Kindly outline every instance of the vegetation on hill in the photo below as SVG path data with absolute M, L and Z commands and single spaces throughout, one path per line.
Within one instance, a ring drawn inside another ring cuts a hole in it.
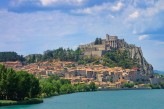
M 19 55 L 15 52 L 0 52 L 0 62 L 13 61 L 20 61 L 22 62 L 26 59 L 21 55 Z
M 97 64 L 101 64 L 105 66 L 112 67 L 118 67 L 129 68 L 138 67 L 138 68 L 140 67 L 137 62 L 137 60 L 132 60 L 134 59 L 130 58 L 128 51 L 124 50 L 123 51 L 121 50 L 111 50 L 102 57 L 101 58 L 95 57 L 83 57 L 78 60 L 78 63 L 81 64 L 86 64 L 90 63 Z
M 89 56 L 91 57 L 86 56 L 82 56 L 82 52 L 79 48 L 75 50 L 70 49 L 66 49 L 60 48 L 59 49 L 53 50 L 48 50 L 43 53 L 43 55 L 40 54 L 40 55 L 35 54 L 27 56 L 26 58 L 26 62 L 29 63 L 31 63 L 39 61 L 45 61 L 49 60 L 56 59 L 63 61 L 73 61 L 78 63 L 79 64 L 91 64 L 89 63 L 98 64 L 102 64 L 109 67 L 117 67 L 115 66 L 126 68 L 141 67 L 137 64 L 137 60 L 130 58 L 128 51 L 124 50 L 123 51 L 119 50 L 112 50 L 107 53 L 102 57 L 101 58 L 95 57 Z
M 109 67 L 117 67 L 115 66 L 126 68 L 139 67 L 139 64 L 138 66 L 137 61 L 131 58 L 130 57 L 128 51 L 124 50 L 125 51 L 118 50 L 114 50 L 110 51 L 105 55 L 102 57 L 101 58 L 95 57 L 89 56 L 91 57 L 86 56 L 82 56 L 82 52 L 79 48 L 75 50 L 69 49 L 70 48 L 66 49 L 60 48 L 58 49 L 52 50 L 48 50 L 43 53 L 43 55 L 41 54 L 33 54 L 29 55 L 24 58 L 23 56 L 17 55 L 17 53 L 13 52 L 0 52 L 0 60 L 1 62 L 8 61 L 16 61 L 18 60 L 23 62 L 24 60 L 27 63 L 33 63 L 41 61 L 48 61 L 54 59 L 60 60 L 63 61 L 73 61 L 78 63 L 79 64 L 91 64 L 89 63 L 98 64 L 102 64 Z M 99 38 L 97 38 L 97 41 L 99 41 Z
M 18 60 L 23 61 L 25 60 L 27 64 L 28 63 L 33 63 L 41 61 L 47 61 L 55 59 L 63 61 L 73 61 L 78 63 L 79 64 L 103 64 L 104 66 L 113 67 L 117 67 L 115 66 L 126 68 L 141 67 L 136 63 L 138 63 L 137 60 L 130 58 L 129 53 L 128 51 L 124 50 L 112 50 L 107 53 L 102 57 L 101 58 L 90 56 L 84 56 L 83 57 L 82 52 L 79 48 L 75 50 L 73 50 L 68 48 L 68 49 L 59 48 L 59 49 L 52 50 L 48 50 L 46 51 L 42 54 L 34 54 L 26 56 L 24 60 L 23 56 L 22 56 L 17 55 L 15 52 L 0 52 L 0 61 L 14 61 Z M 100 38 L 97 38 L 95 42 L 95 43 L 98 42 L 97 44 L 98 44 L 102 41 L 101 40 Z
M 95 42 L 94 43 L 95 45 L 99 45 L 102 44 L 102 39 L 100 38 L 96 38 Z
M 52 50 L 48 50 L 43 53 L 43 55 L 39 54 L 35 54 L 26 56 L 25 59 L 26 57 L 26 62 L 28 63 L 32 63 L 40 61 L 45 61 L 49 60 L 56 59 L 63 61 L 78 61 L 80 59 L 81 51 L 79 48 L 75 50 L 70 49 L 68 48 L 69 49 L 57 48 L 59 49 Z
M 113 67 L 117 66 L 125 68 L 127 68 L 140 67 L 137 62 L 137 60 L 133 60 L 132 57 L 131 59 L 128 53 L 129 52 L 125 50 L 121 51 L 123 50 L 114 50 L 110 52 L 109 52 L 102 57 L 102 64 L 107 66 L 109 67 Z

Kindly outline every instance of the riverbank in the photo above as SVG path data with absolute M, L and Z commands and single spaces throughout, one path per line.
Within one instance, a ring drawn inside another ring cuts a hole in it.
M 43 103 L 43 99 L 35 98 L 31 99 L 27 99 L 22 101 L 18 101 L 6 100 L 0 100 L 0 107 L 3 106 L 19 105 L 23 105 L 36 104 Z M 112 91 L 127 90 L 152 90 L 152 88 L 101 88 L 103 89 L 98 89 L 94 91 L 101 91 L 99 92 L 104 91 Z M 50 98 L 56 96 L 61 96 L 59 95 L 56 95 L 52 96 L 48 96 L 43 98 Z M 95 92 L 93 91 L 85 91 L 88 92 Z M 79 92 L 73 92 L 76 93 L 81 93 Z M 68 95 L 66 94 L 60 94 L 63 95 Z M 68 94 L 72 94 L 74 93 L 70 93 Z
M 52 97 L 44 99 L 44 103 L 43 103 L 36 105 L 21 105 L 5 106 L 1 108 L 3 109 L 133 109 L 131 108 L 136 109 L 163 109 L 164 105 L 164 96 L 160 96 L 163 95 L 164 95 L 164 90 L 156 90 L 152 89 L 154 90 L 139 90 L 113 91 L 103 91 L 87 92 L 77 93 L 64 95 L 60 96 Z
M 22 105 L 35 104 L 43 103 L 43 99 L 35 98 L 31 98 L 33 99 L 28 99 L 20 101 L 6 100 L 0 100 L 0 106 L 5 106 L 18 105 Z
M 109 91 L 122 90 L 151 90 L 153 88 L 100 88 L 102 89 L 98 89 L 98 91 Z

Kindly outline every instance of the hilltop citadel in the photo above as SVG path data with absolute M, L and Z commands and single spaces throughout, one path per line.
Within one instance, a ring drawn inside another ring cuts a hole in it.
M 117 49 L 123 47 L 124 39 L 118 39 L 118 37 L 116 36 L 111 36 L 107 34 L 106 35 L 106 39 L 100 39 L 100 43 L 96 44 L 95 43 L 95 42 L 90 43 L 85 45 L 80 45 L 79 47 L 83 52 L 84 50 L 84 55 L 87 56 L 96 56 L 100 57 L 109 51 L 113 49 Z

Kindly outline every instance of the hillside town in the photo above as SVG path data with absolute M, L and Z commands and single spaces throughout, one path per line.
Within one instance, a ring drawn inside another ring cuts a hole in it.
M 138 84 L 135 86 L 136 88 L 141 87 L 141 88 L 146 84 L 156 84 L 162 81 L 158 77 L 154 76 L 153 69 L 152 65 L 147 62 L 143 56 L 141 48 L 131 44 L 125 43 L 124 39 L 120 39 L 116 36 L 111 36 L 107 34 L 106 35 L 105 39 L 98 38 L 93 42 L 83 45 L 79 45 L 79 48 L 81 52 L 77 55 L 75 51 L 69 52 L 72 51 L 68 49 L 67 51 L 63 49 L 62 48 L 57 50 L 45 52 L 43 55 L 34 55 L 26 57 L 26 62 L 20 61 L 5 61 L 8 59 L 4 58 L 1 58 L 2 60 L 0 64 L 4 64 L 6 67 L 10 67 L 17 71 L 18 71 L 22 70 L 34 75 L 38 78 L 48 78 L 48 76 L 53 75 L 57 75 L 62 78 L 67 79 L 71 81 L 71 84 L 84 83 L 89 83 L 94 82 L 98 87 L 102 88 L 106 87 L 111 88 L 121 88 L 123 84 L 128 83 L 133 83 Z M 94 57 L 99 59 L 99 63 L 95 65 L 94 61 L 88 62 L 81 64 L 77 62 L 81 59 L 82 60 L 84 59 L 80 57 L 93 57 Z M 112 53 L 112 50 L 124 51 L 125 54 L 121 54 L 121 51 L 117 54 L 112 54 L 106 58 L 105 59 L 108 64 L 106 65 L 100 62 L 102 57 L 108 53 Z M 5 57 L 7 55 L 11 55 L 10 53 L 6 54 L 2 53 L 2 57 Z M 21 56 L 17 56 L 19 60 L 23 60 Z M 127 68 L 126 64 L 132 66 Z M 137 65 L 141 66 L 139 67 L 133 67 Z M 115 65 L 111 67 L 110 66 L 111 64 Z M 79 58 L 75 59 L 74 57 L 79 57 Z M 73 57 L 71 61 L 70 57 Z M 46 53 L 49 54 L 51 55 L 46 55 Z M 113 56 L 112 55 L 116 55 L 115 57 Z M 45 59 L 46 60 L 41 60 L 41 59 Z M 114 63 L 109 63 L 109 62 L 113 62 Z M 73 54 L 75 55 L 70 55 Z M 40 59 L 39 61 L 37 60 Z M 32 60 L 34 61 L 29 61 Z
M 53 74 L 60 76 L 62 78 L 70 80 L 72 84 L 82 83 L 86 83 L 95 82 L 95 84 L 101 88 L 107 87 L 110 88 L 120 88 L 122 84 L 126 83 L 130 83 L 139 82 L 143 84 L 136 85 L 136 88 L 144 86 L 144 84 L 149 83 L 151 83 L 150 82 L 154 84 L 158 82 L 156 77 L 156 79 L 149 78 L 141 73 L 140 72 L 138 68 L 126 69 L 119 67 L 110 68 L 102 65 L 93 65 L 89 64 L 85 65 L 79 65 L 75 62 L 70 62 L 54 60 L 53 61 L 49 61 L 34 63 L 26 65 L 24 65 L 20 62 L 19 61 L 13 62 L 4 62 L 0 64 L 4 64 L 6 67 L 10 67 L 17 71 L 24 70 L 22 71 L 26 71 L 34 75 L 39 78 L 40 77 L 46 78 L 50 75 L 54 75 Z

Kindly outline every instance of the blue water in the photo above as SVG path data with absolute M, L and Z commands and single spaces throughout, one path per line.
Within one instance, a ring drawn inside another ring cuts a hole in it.
M 10 106 L 4 107 L 0 107 L 0 109 L 164 109 L 164 90 L 124 90 L 122 91 L 104 91 L 92 92 L 78 93 L 65 95 L 57 96 L 45 99 L 44 98 L 44 103 L 40 104 L 30 105 Z

